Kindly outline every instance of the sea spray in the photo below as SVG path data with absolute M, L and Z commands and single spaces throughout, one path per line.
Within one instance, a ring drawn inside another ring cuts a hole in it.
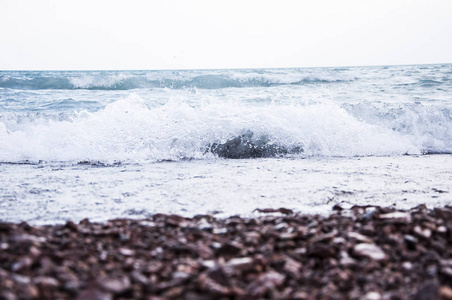
M 344 74 L 327 70 L 320 72 L 307 72 L 303 70 L 298 71 L 287 69 L 271 69 L 266 71 L 258 70 L 214 70 L 207 72 L 202 70 L 182 71 L 93 71 L 77 72 L 71 71 L 49 72 L 18 72 L 0 73 L 0 88 L 5 88 L 27 90 L 44 90 L 48 89 L 63 90 L 85 89 L 90 90 L 129 90 L 147 88 L 162 88 L 181 89 L 188 88 L 211 89 L 258 87 L 267 87 L 283 85 L 293 85 L 346 82 L 356 80 L 354 76 L 347 73 Z
M 7 162 L 22 160 L 47 160 L 51 161 L 82 160 L 114 160 L 121 161 L 197 159 L 211 158 L 208 148 L 215 144 L 222 143 L 251 131 L 256 137 L 266 137 L 267 143 L 283 149 L 303 149 L 303 151 L 282 151 L 277 155 L 294 154 L 305 157 L 314 156 L 356 156 L 418 154 L 423 151 L 410 135 L 418 132 L 402 132 L 383 126 L 361 121 L 337 105 L 319 104 L 306 106 L 300 105 L 270 105 L 255 107 L 225 103 L 213 103 L 195 107 L 179 101 L 170 101 L 165 105 L 150 109 L 138 95 L 132 95 L 126 98 L 107 105 L 104 109 L 94 112 L 82 111 L 61 120 L 49 118 L 43 122 L 43 116 L 25 121 L 17 114 L 17 122 L 23 122 L 20 126 L 13 124 L 8 126 L 2 122 L 2 131 L 0 147 L 0 160 Z M 434 149 L 435 143 L 427 146 Z
M 0 221 L 27 222 L 38 224 L 77 222 L 85 218 L 95 222 L 118 218 L 147 218 L 159 212 L 192 216 L 198 214 L 214 214 L 218 217 L 239 214 L 250 217 L 257 208 L 288 208 L 295 212 L 329 214 L 333 206 L 373 205 L 390 206 L 406 209 L 422 204 L 432 207 L 451 205 L 452 117 L 452 64 L 439 65 L 279 69 L 130 71 L 0 71 Z
M 128 71 L 0 71 L 0 162 L 33 161 L 145 161 L 228 158 L 217 151 L 211 151 L 213 145 L 223 145 L 251 133 L 253 137 L 244 142 L 249 147 L 263 149 L 256 157 L 337 157 L 372 156 L 441 153 L 452 153 L 452 65 L 429 65 L 421 66 L 287 69 Z

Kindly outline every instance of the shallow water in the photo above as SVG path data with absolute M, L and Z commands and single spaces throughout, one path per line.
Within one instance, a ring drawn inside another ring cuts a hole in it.
M 156 213 L 173 213 L 188 216 L 199 214 L 214 214 L 219 217 L 240 214 L 244 216 L 258 215 L 255 208 L 290 208 L 297 212 L 328 214 L 336 203 L 345 208 L 355 205 L 382 205 L 406 209 L 425 203 L 429 207 L 452 205 L 452 155 L 423 155 L 418 156 L 367 157 L 355 158 L 279 158 L 230 160 L 224 159 L 198 160 L 105 166 L 84 164 L 66 165 L 60 163 L 20 164 L 0 164 L 0 220 L 16 222 L 25 221 L 35 224 L 62 223 L 69 219 L 76 221 L 86 218 L 96 221 L 125 217 L 144 218 Z

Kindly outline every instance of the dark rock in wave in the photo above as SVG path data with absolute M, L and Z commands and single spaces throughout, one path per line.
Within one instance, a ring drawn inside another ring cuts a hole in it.
M 290 154 L 297 154 L 303 152 L 303 149 L 299 146 L 289 148 L 271 142 L 269 138 L 265 136 L 261 136 L 255 139 L 253 132 L 248 130 L 243 134 L 233 138 L 223 143 L 213 143 L 208 147 L 208 151 L 212 152 L 220 157 L 225 158 L 237 159 L 252 158 L 275 157 Z

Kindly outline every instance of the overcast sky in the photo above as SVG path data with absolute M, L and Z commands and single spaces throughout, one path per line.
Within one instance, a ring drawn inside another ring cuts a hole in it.
M 277 0 L 273 1 L 235 0 L 220 1 L 212 0 L 168 0 L 150 1 L 126 0 L 122 1 L 106 0 L 0 0 L 0 70 L 88 69 L 168 69 L 292 67 L 448 63 L 452 63 L 452 0 L 446 0 L 325 0 L 293 1 Z

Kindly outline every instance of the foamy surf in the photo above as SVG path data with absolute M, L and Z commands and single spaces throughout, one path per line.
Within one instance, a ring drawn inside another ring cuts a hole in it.
M 0 88 L 31 90 L 44 90 L 48 89 L 63 90 L 83 89 L 94 90 L 129 90 L 147 88 L 163 88 L 180 89 L 187 88 L 214 89 L 256 87 L 266 87 L 284 85 L 293 85 L 342 82 L 352 81 L 356 79 L 352 74 L 343 74 L 328 70 L 320 72 L 308 72 L 304 70 L 273 69 L 265 71 L 257 70 L 214 70 L 206 72 L 202 70 L 182 71 L 99 71 L 73 72 L 47 72 L 43 73 L 23 72 L 10 72 L 6 74 L 0 74 Z
M 287 208 L 297 212 L 327 214 L 336 203 L 345 208 L 366 204 L 407 208 L 422 204 L 433 207 L 451 205 L 452 115 L 452 65 L 290 69 L 152 71 L 0 72 L 0 221 L 26 221 L 37 224 L 62 223 L 69 219 L 77 221 L 87 217 L 99 221 L 120 217 L 144 218 L 156 213 L 173 213 L 189 216 L 205 213 L 226 216 L 235 214 L 252 215 L 256 208 Z
M 397 112 L 405 118 L 389 118 L 390 111 L 383 115 L 379 109 L 368 106 L 365 115 L 359 113 L 361 106 L 344 108 L 333 104 L 295 105 L 265 105 L 256 107 L 234 103 L 209 103 L 195 107 L 180 101 L 171 101 L 159 107 L 149 108 L 138 95 L 132 95 L 124 99 L 108 104 L 105 108 L 95 112 L 81 111 L 59 117 L 39 115 L 25 117 L 20 113 L 9 115 L 8 120 L 0 121 L 0 160 L 4 162 L 28 161 L 84 161 L 89 160 L 112 161 L 148 161 L 213 158 L 218 152 L 208 150 L 214 145 L 224 144 L 251 131 L 250 142 L 261 141 L 262 147 L 277 147 L 288 150 L 254 156 L 259 157 L 294 155 L 301 157 L 320 156 L 374 156 L 452 152 L 450 135 L 452 120 L 443 112 L 425 108 L 408 107 Z M 439 117 L 443 123 L 438 125 Z M 288 149 L 300 149 L 295 152 Z

